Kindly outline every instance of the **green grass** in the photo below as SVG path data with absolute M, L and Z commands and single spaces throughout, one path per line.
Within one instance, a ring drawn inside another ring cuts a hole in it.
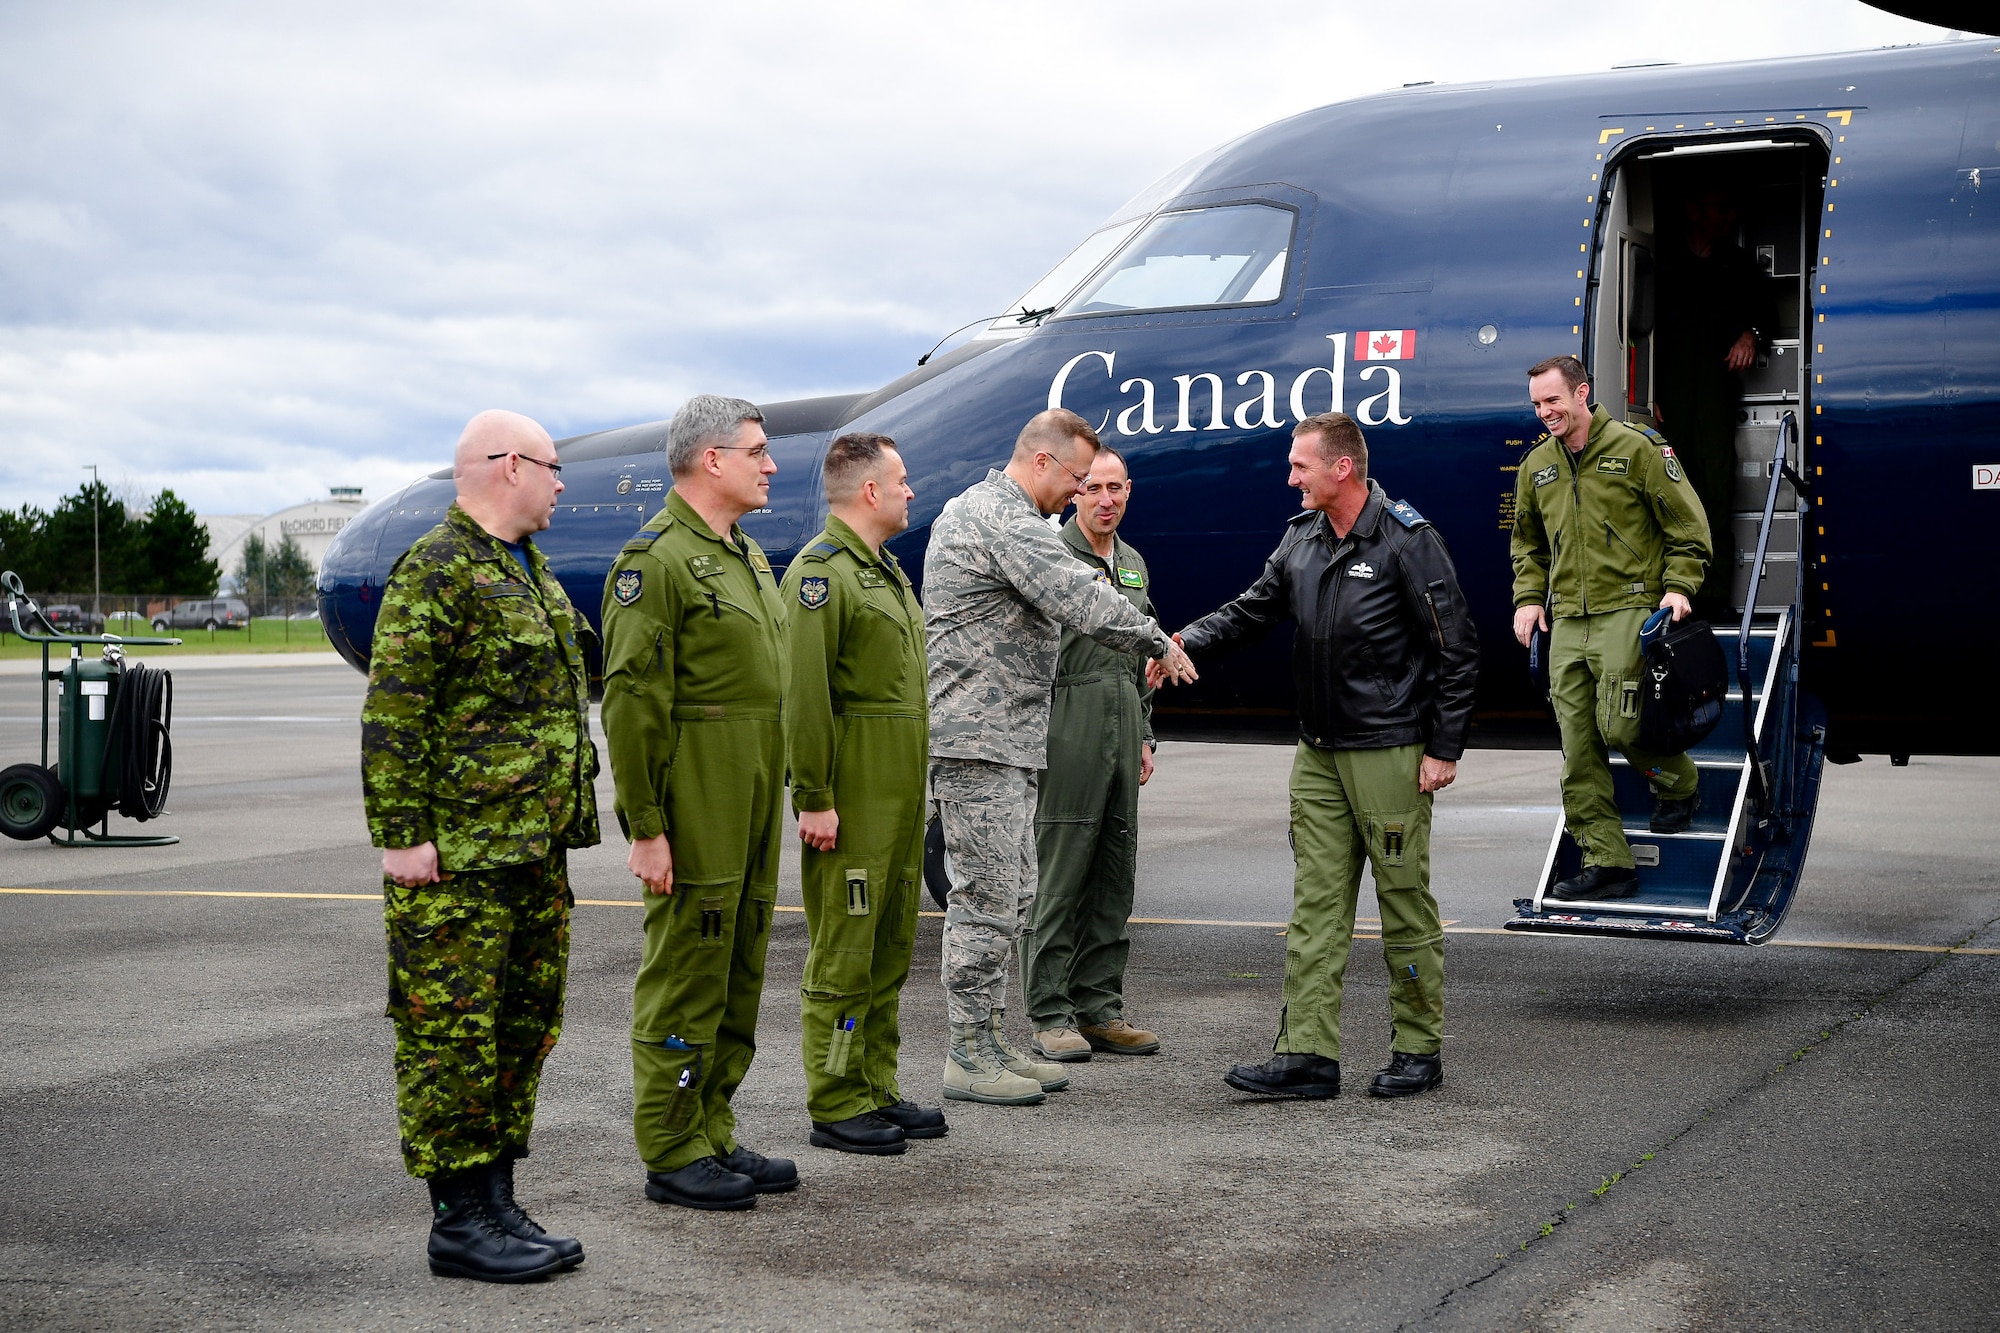
M 170 630 L 158 636 L 144 619 L 110 616 L 106 627 L 109 632 L 134 637 L 179 637 L 185 642 L 178 646 L 142 646 L 132 651 L 147 658 L 168 658 L 179 655 L 299 653 L 332 651 L 332 645 L 319 621 L 289 621 L 275 617 L 257 619 L 246 629 L 208 631 L 200 628 Z M 41 645 L 26 642 L 9 630 L 0 634 L 0 660 L 38 658 Z M 67 645 L 59 644 L 50 646 L 51 659 L 68 656 Z M 86 643 L 85 653 L 95 651 Z M 5 621 L 4 611 L 0 611 L 0 621 Z

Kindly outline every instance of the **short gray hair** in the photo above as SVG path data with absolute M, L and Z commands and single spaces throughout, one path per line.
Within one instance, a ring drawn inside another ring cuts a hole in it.
M 670 422 L 666 457 L 670 472 L 678 477 L 694 470 L 700 450 L 709 444 L 733 444 L 740 425 L 745 422 L 763 422 L 765 416 L 756 405 L 743 399 L 711 394 L 700 394 L 693 397 L 677 411 Z

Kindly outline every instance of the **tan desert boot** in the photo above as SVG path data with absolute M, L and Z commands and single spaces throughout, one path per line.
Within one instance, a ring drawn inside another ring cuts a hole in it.
M 1153 1054 L 1161 1046 L 1157 1034 L 1134 1027 L 1121 1017 L 1102 1024 L 1087 1024 L 1080 1027 L 1080 1034 L 1090 1047 L 1097 1051 L 1134 1055 Z
M 1002 1026 L 1003 1010 L 994 1010 L 989 1016 L 986 1029 L 990 1042 L 1006 1068 L 1017 1075 L 1036 1081 L 1044 1092 L 1058 1091 L 1068 1087 L 1069 1078 L 1057 1064 L 1036 1061 L 1013 1048 L 1005 1039 Z
M 1034 1053 L 1048 1060 L 1066 1063 L 1088 1061 L 1091 1057 L 1091 1045 L 1074 1027 L 1059 1027 L 1037 1031 L 1030 1046 Z
M 946 1099 L 978 1102 L 996 1105 L 1027 1105 L 1042 1102 L 1046 1094 L 1038 1081 L 1008 1070 L 984 1026 L 952 1024 L 952 1045 L 944 1067 L 943 1095 Z

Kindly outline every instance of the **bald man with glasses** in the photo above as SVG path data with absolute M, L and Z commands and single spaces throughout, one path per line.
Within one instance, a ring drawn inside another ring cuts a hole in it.
M 592 780 L 599 769 L 588 726 L 589 686 L 583 642 L 591 634 L 531 539 L 550 524 L 562 488 L 555 446 L 541 426 L 518 414 L 489 410 L 467 424 L 453 459 L 457 496 L 444 521 L 416 541 L 389 575 L 375 628 L 362 731 L 364 803 L 372 840 L 381 848 L 399 1120 L 406 1169 L 429 1184 L 433 1205 L 427 1258 L 434 1273 L 498 1282 L 528 1281 L 582 1262 L 580 1242 L 547 1234 L 514 1202 L 514 1162 L 528 1153 L 540 1072 L 561 1031 L 571 898 L 565 853 L 600 841 Z

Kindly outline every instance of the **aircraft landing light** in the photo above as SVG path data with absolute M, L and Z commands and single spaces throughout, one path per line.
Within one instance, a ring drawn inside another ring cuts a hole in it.
M 284 891 L 170 890 L 20 887 L 0 887 L 0 896 L 101 896 L 166 898 L 179 897 L 211 898 L 381 901 L 381 894 Z M 2000 956 L 2000 949 L 1887 941 L 1776 940 L 1763 947 L 1777 947 L 1988 956 Z M 1284 930 L 1288 922 L 1214 919 L 1146 918 L 1131 917 L 1130 924 L 1213 927 L 1243 927 Z M 1492 927 L 1462 926 L 1454 918 L 1443 921 L 1447 934 L 1537 938 L 1533 934 Z M 576 899 L 576 906 L 633 907 L 643 905 L 640 898 L 622 899 Z M 1356 926 L 1379 926 L 1379 918 L 1356 917 Z M 778 904 L 777 912 L 801 914 L 804 907 Z M 1356 939 L 1378 939 L 1379 934 L 1356 931 Z M 925 910 L 920 916 L 938 918 L 944 914 Z

